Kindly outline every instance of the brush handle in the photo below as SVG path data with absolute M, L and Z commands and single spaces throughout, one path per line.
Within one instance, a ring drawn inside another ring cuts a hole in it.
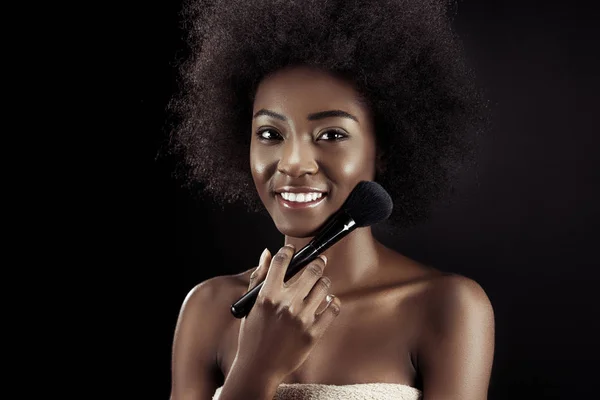
M 344 211 L 340 211 L 325 225 L 313 240 L 294 255 L 289 264 L 284 277 L 284 282 L 286 282 L 306 265 L 314 260 L 317 256 L 347 235 L 357 227 L 355 221 Z M 245 294 L 231 306 L 231 312 L 235 318 L 242 318 L 248 315 L 255 303 L 259 292 L 264 284 L 264 280 Z
M 318 256 L 318 252 L 312 244 L 309 244 L 302 249 L 293 256 L 288 267 L 283 281 L 286 282 L 293 276 Z M 259 292 L 264 284 L 264 280 L 245 294 L 231 306 L 231 312 L 233 316 L 240 319 L 248 315 L 256 301 Z

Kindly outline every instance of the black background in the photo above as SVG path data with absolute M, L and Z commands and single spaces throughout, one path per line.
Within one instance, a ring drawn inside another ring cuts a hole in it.
M 494 106 L 494 126 L 486 138 L 478 171 L 465 174 L 457 202 L 450 207 L 437 207 L 429 221 L 398 238 L 379 233 L 380 240 L 411 258 L 475 279 L 486 291 L 494 307 L 496 319 L 496 347 L 489 399 L 568 399 L 590 394 L 595 384 L 598 355 L 597 291 L 599 263 L 596 259 L 600 173 L 598 127 L 598 38 L 593 10 L 575 2 L 558 4 L 528 1 L 463 1 L 459 3 L 455 26 L 464 41 L 468 57 Z M 198 201 L 172 178 L 172 159 L 156 159 L 158 148 L 167 139 L 165 105 L 175 89 L 175 59 L 185 56 L 184 33 L 178 25 L 179 1 L 145 4 L 130 23 L 135 26 L 127 55 L 135 62 L 135 70 L 128 78 L 127 113 L 135 143 L 127 169 L 121 173 L 126 189 L 114 202 L 120 203 L 117 232 L 128 270 L 136 276 L 135 299 L 125 318 L 139 329 L 124 339 L 138 357 L 130 369 L 144 371 L 140 382 L 153 398 L 168 398 L 170 385 L 170 355 L 172 336 L 181 302 L 194 285 L 212 276 L 241 272 L 255 265 L 264 246 L 275 251 L 284 241 L 268 218 L 249 214 L 235 205 L 221 212 L 208 201 Z

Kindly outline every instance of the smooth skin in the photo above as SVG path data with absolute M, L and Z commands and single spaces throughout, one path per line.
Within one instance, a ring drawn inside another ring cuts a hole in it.
M 317 383 L 341 385 L 376 382 L 405 384 L 423 390 L 423 400 L 485 400 L 487 396 L 494 351 L 494 314 L 490 301 L 478 283 L 463 276 L 444 273 L 410 259 L 378 242 L 373 236 L 370 227 L 357 229 L 325 252 L 327 262 L 318 259 L 285 284 L 280 279 L 292 253 L 285 246 L 272 258 L 267 251 L 254 279 L 249 280 L 254 268 L 238 275 L 214 277 L 196 286 L 184 301 L 175 332 L 173 351 L 172 400 L 211 399 L 216 389 L 223 384 L 221 400 L 241 398 L 271 399 L 279 383 Z M 263 79 L 255 96 L 251 133 L 250 166 L 256 190 L 278 229 L 285 237 L 285 243 L 300 249 L 308 242 L 327 218 L 340 207 L 358 181 L 374 179 L 376 167 L 376 138 L 370 113 L 351 84 L 326 72 L 297 65 L 278 71 Z M 275 191 L 282 186 L 310 186 L 327 192 L 319 207 L 292 211 L 281 204 Z M 246 319 L 238 320 L 231 315 L 228 308 L 248 290 L 267 278 L 254 307 Z M 318 319 L 313 311 L 316 303 L 327 317 Z M 336 297 L 326 309 L 326 293 L 333 293 Z

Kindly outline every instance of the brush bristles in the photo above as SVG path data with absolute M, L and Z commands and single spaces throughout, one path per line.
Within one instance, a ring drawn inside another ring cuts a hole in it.
M 393 202 L 390 196 L 384 188 L 376 182 L 370 181 L 361 181 L 355 187 L 348 197 L 342 208 L 349 214 L 359 227 L 369 226 L 387 219 L 390 215 L 393 209 Z

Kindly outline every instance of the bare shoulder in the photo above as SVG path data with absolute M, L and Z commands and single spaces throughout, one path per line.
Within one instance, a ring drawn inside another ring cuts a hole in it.
M 446 311 L 464 309 L 481 312 L 492 312 L 492 305 L 486 293 L 479 283 L 472 279 L 458 274 L 442 273 L 431 278 L 427 286 L 427 292 L 428 302 L 436 307 L 440 306 Z
M 396 252 L 387 252 L 386 259 L 390 261 L 391 271 L 395 267 L 401 303 L 406 305 L 401 314 L 405 319 L 402 326 L 409 338 L 410 357 L 416 372 L 414 383 L 428 394 L 427 398 L 486 398 L 487 389 L 491 373 L 495 342 L 494 311 L 489 298 L 482 286 L 474 280 L 465 276 L 445 272 L 406 257 Z M 406 326 L 412 327 L 408 332 Z
M 448 273 L 409 258 L 393 250 L 386 249 L 385 256 L 395 273 L 396 279 L 400 286 L 409 287 L 412 292 L 418 300 L 413 304 L 417 307 L 419 318 L 424 328 L 431 327 L 442 329 L 442 324 L 446 330 L 451 328 L 452 324 L 457 324 L 468 319 L 474 323 L 493 324 L 494 315 L 492 305 L 485 291 L 479 283 L 472 279 L 458 274 Z
M 244 293 L 248 283 L 244 287 L 244 281 L 247 281 L 248 271 L 235 275 L 225 275 L 213 277 L 196 284 L 186 295 L 181 307 L 174 336 L 174 366 L 186 366 L 190 357 L 200 361 L 206 370 L 216 368 L 217 353 L 223 334 L 236 320 L 230 312 L 230 307 L 237 297 Z
M 248 270 L 239 274 L 231 275 L 224 275 L 213 277 L 199 283 L 192 288 L 187 295 L 184 301 L 184 306 L 187 308 L 215 309 L 224 304 L 231 301 L 232 298 L 241 293 L 244 293 L 249 284 L 249 276 L 252 270 Z M 222 313 L 215 313 L 221 316 Z
M 491 309 L 491 304 L 487 295 L 482 287 L 474 280 L 458 274 L 448 273 L 412 259 L 394 250 L 382 246 L 383 250 L 381 254 L 387 265 L 391 276 L 390 280 L 394 280 L 403 285 L 410 283 L 420 292 L 424 301 L 436 307 L 440 305 L 469 306 Z
M 424 388 L 434 398 L 486 398 L 493 359 L 495 340 L 494 312 L 490 300 L 481 285 L 471 278 L 456 274 L 443 273 L 428 279 L 422 293 L 422 309 L 420 332 L 415 343 L 415 355 L 414 362 Z
M 427 280 L 423 293 L 424 301 L 425 330 L 434 335 L 457 333 L 466 330 L 488 331 L 494 333 L 494 311 L 490 300 L 482 286 L 473 279 L 458 274 L 442 273 L 434 276 Z
M 234 301 L 243 294 L 248 285 L 244 286 L 244 282 L 248 280 L 249 271 L 235 275 L 225 275 L 213 277 L 196 284 L 187 294 L 181 307 L 175 337 L 187 336 L 194 340 L 200 337 L 199 332 L 203 332 L 202 339 L 206 344 L 216 350 L 221 338 L 221 333 L 233 323 L 235 319 L 229 310 Z
M 216 348 L 219 338 L 219 332 L 226 328 L 229 322 L 227 317 L 229 313 L 219 311 L 226 308 L 226 300 L 231 297 L 232 289 L 235 285 L 235 278 L 232 276 L 217 276 L 203 281 L 195 285 L 187 294 L 181 307 L 175 334 L 175 339 L 184 338 L 186 342 L 191 341 L 197 341 L 201 337 L 205 347 L 211 347 Z
M 172 384 L 171 399 L 198 398 L 210 398 L 222 380 L 221 372 L 218 360 L 218 350 L 224 333 L 231 325 L 234 319 L 229 310 L 230 301 L 239 289 L 240 285 L 240 277 L 236 275 L 212 277 L 194 286 L 188 293 L 183 301 L 176 326 L 173 343 L 172 362 Z

